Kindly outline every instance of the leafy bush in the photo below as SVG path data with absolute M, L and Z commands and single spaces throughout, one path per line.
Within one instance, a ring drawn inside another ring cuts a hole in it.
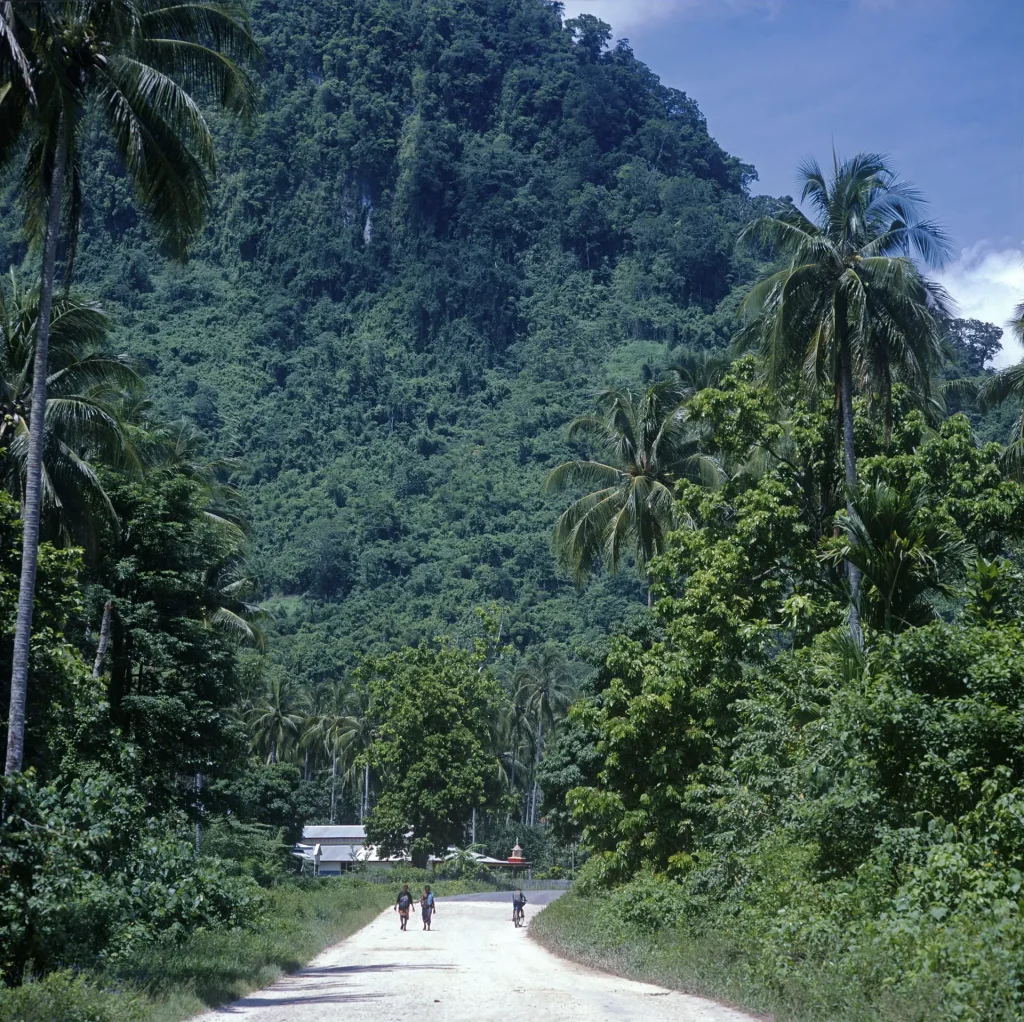
M 0 976 L 15 981 L 27 971 L 43 971 L 61 964 L 89 964 L 102 959 L 131 958 L 139 944 L 154 940 L 177 941 L 202 927 L 247 925 L 257 918 L 260 906 L 257 886 L 248 878 L 231 875 L 221 860 L 195 856 L 185 818 L 177 816 L 150 817 L 144 796 L 112 774 L 100 773 L 40 787 L 26 776 L 0 781 L 7 812 L 0 826 Z
M 147 1017 L 148 1002 L 138 993 L 126 989 L 114 990 L 107 989 L 82 975 L 76 975 L 68 971 L 58 971 L 14 989 L 0 989 L 0 1016 L 8 1022 L 143 1022 Z
M 665 877 L 646 871 L 636 876 L 626 884 L 616 888 L 608 900 L 608 911 L 628 925 L 644 932 L 652 932 L 674 925 L 682 905 L 683 891 L 678 885 Z
M 447 857 L 435 867 L 434 873 L 439 879 L 454 880 L 477 880 L 487 883 L 496 883 L 495 874 L 468 852 L 460 850 Z

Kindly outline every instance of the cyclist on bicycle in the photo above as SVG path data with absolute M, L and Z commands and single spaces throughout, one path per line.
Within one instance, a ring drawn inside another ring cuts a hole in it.
M 518 924 L 522 921 L 524 914 L 524 908 L 527 899 L 522 891 L 517 889 L 513 894 L 512 903 L 513 901 L 513 921 Z

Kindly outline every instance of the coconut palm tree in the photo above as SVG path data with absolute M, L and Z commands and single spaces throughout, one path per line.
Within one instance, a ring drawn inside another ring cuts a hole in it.
M 114 516 L 94 463 L 135 472 L 142 468 L 144 455 L 135 445 L 135 435 L 130 422 L 122 413 L 125 395 L 141 388 L 141 380 L 126 358 L 109 354 L 102 349 L 111 323 L 100 305 L 71 294 L 56 297 L 51 310 L 50 348 L 42 468 L 43 513 L 52 518 L 53 530 L 78 538 L 92 510 Z M 9 288 L 0 287 L 0 445 L 0 483 L 14 496 L 25 502 L 35 348 L 40 302 L 40 291 L 23 289 L 12 273 Z
M 732 363 L 733 357 L 729 351 L 718 349 L 704 349 L 696 350 L 680 349 L 668 367 L 669 373 L 675 377 L 682 396 L 687 397 L 701 390 L 718 386 Z
M 300 738 L 306 719 L 306 704 L 305 695 L 297 685 L 278 671 L 273 671 L 266 680 L 265 687 L 261 697 L 251 709 L 248 716 L 252 747 L 265 755 L 267 764 L 277 763 Z
M 1007 368 L 986 380 L 979 390 L 978 399 L 983 410 L 1000 405 L 1008 400 L 1021 401 L 1024 397 L 1024 361 Z M 1003 457 L 1008 473 L 1019 479 L 1024 475 L 1024 408 L 1016 418 Z M 1013 317 L 1007 325 L 1011 332 L 1020 343 L 1024 344 L 1024 302 L 1016 307 Z
M 536 722 L 536 735 L 532 782 L 525 823 L 535 824 L 539 799 L 538 769 L 543 755 L 544 727 L 546 721 L 552 729 L 557 716 L 561 715 L 571 703 L 577 689 L 579 678 L 579 666 L 569 662 L 562 651 L 555 647 L 544 647 L 529 652 L 517 667 L 514 676 L 514 684 L 529 694 L 528 707 Z
M 495 762 L 495 778 L 499 786 L 507 791 L 519 804 L 521 800 L 517 784 L 521 785 L 533 759 L 531 700 L 531 691 L 525 680 L 517 676 L 514 665 L 509 664 L 502 680 L 506 698 L 492 705 L 490 717 L 490 746 Z
M 879 631 L 896 632 L 926 623 L 936 616 L 929 597 L 958 591 L 946 583 L 964 572 L 965 560 L 970 550 L 966 543 L 944 531 L 930 513 L 930 496 L 921 484 L 913 484 L 901 491 L 881 482 L 870 484 L 859 483 L 852 497 L 853 510 L 838 515 L 836 521 L 840 536 L 833 557 L 837 563 L 845 560 L 856 564 L 864 576 L 864 615 Z
M 321 748 L 331 759 L 331 796 L 330 823 L 335 823 L 337 799 L 337 785 L 340 763 L 343 788 L 348 772 L 347 759 L 354 750 L 355 743 L 346 741 L 353 732 L 358 730 L 358 723 L 351 715 L 350 687 L 344 680 L 323 686 L 322 694 L 308 722 L 307 730 L 303 740 L 305 744 Z
M 193 93 L 204 93 L 231 112 L 246 115 L 253 109 L 255 86 L 237 61 L 259 56 L 241 0 L 53 0 L 44 3 L 0 3 L 0 170 L 22 160 L 22 196 L 27 236 L 41 249 L 41 282 L 33 368 L 32 409 L 45 409 L 56 259 L 64 219 L 68 279 L 72 271 L 83 202 L 80 146 L 90 113 L 101 116 L 143 207 L 173 255 L 183 258 L 201 229 L 209 197 L 208 175 L 215 171 L 214 138 Z M 22 565 L 14 643 L 6 773 L 18 772 L 22 765 L 28 666 L 41 513 L 45 415 L 31 416 L 26 455 Z
M 547 492 L 580 487 L 597 487 L 573 503 L 559 518 L 555 531 L 555 547 L 561 563 L 577 581 L 586 576 L 600 559 L 610 571 L 615 571 L 627 549 L 641 570 L 664 548 L 667 535 L 675 527 L 673 481 L 682 476 L 698 477 L 711 484 L 719 479 L 717 466 L 699 453 L 699 438 L 684 416 L 676 381 L 658 381 L 641 394 L 619 390 L 604 391 L 597 399 L 598 414 L 575 419 L 569 426 L 569 439 L 587 438 L 606 460 L 575 460 L 558 465 L 546 478 Z
M 368 754 L 376 735 L 376 723 L 369 713 L 369 694 L 365 687 L 358 687 L 349 693 L 346 701 L 347 717 L 339 724 L 338 733 L 339 747 L 344 750 L 347 767 L 346 776 L 354 779 L 362 771 L 361 785 L 360 820 L 365 820 L 370 810 L 371 766 Z
M 898 179 L 883 157 L 864 153 L 844 162 L 835 157 L 830 179 L 813 160 L 801 166 L 802 200 L 810 203 L 813 219 L 791 204 L 746 226 L 742 236 L 766 246 L 785 261 L 784 267 L 754 287 L 743 304 L 748 323 L 742 340 L 760 345 L 769 381 L 776 384 L 795 375 L 817 393 L 826 388 L 838 397 L 842 428 L 844 476 L 850 494 L 857 483 L 853 401 L 857 389 L 876 393 L 890 422 L 892 381 L 898 378 L 918 391 L 925 390 L 941 353 L 942 321 L 950 315 L 948 296 L 920 272 L 915 257 L 927 265 L 940 265 L 950 251 L 946 236 L 935 224 L 923 218 L 924 202 L 917 191 Z M 850 589 L 850 630 L 856 642 L 862 642 L 859 612 L 860 572 L 851 560 L 847 566 Z

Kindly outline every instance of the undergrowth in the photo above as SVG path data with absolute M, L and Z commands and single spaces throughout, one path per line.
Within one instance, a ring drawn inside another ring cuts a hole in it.
M 275 981 L 280 975 L 297 970 L 326 947 L 355 933 L 391 903 L 403 878 L 396 873 L 393 883 L 372 884 L 360 879 L 329 878 L 291 882 L 265 892 L 265 905 L 259 923 L 246 929 L 198 931 L 179 944 L 155 942 L 147 946 L 128 963 L 88 972 L 59 971 L 15 989 L 0 990 L 0 1018 L 10 1022 L 172 1022 L 227 1003 Z M 468 881 L 434 884 L 439 896 L 466 893 L 479 887 Z M 419 881 L 409 878 L 415 888 Z
M 740 918 L 718 913 L 696 925 L 685 922 L 668 909 L 664 924 L 656 928 L 626 917 L 614 897 L 583 897 L 572 893 L 553 903 L 531 923 L 531 937 L 553 952 L 589 966 L 731 1004 L 754 1013 L 771 1017 L 776 1022 L 929 1022 L 946 1017 L 939 1008 L 939 979 L 931 975 L 897 985 L 890 981 L 896 966 L 891 958 L 860 956 L 855 963 L 840 954 L 833 959 L 780 960 Z

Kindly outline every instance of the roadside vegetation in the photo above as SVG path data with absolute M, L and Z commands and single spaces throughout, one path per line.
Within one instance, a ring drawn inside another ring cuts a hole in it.
M 517 841 L 538 878 L 576 877 L 576 891 L 538 919 L 537 933 L 564 953 L 806 1022 L 1015 1019 L 1024 1014 L 1019 968 L 1024 841 L 1022 369 L 993 372 L 1002 326 L 960 319 L 930 276 L 949 248 L 918 193 L 872 152 L 804 165 L 799 201 L 752 195 L 755 170 L 720 149 L 693 99 L 664 85 L 593 15 L 568 20 L 547 0 L 323 0 L 0 4 L 0 266 L 0 461 L 0 691 L 7 762 L 0 793 L 0 1016 L 22 1019 L 177 1019 L 266 983 L 369 920 L 404 876 L 463 889 L 500 884 L 473 853 L 506 859 Z M 302 876 L 292 848 L 305 825 L 361 823 L 379 852 L 410 860 L 386 885 Z
M 578 765 L 550 796 L 564 801 L 558 825 L 576 834 L 590 855 L 570 896 L 539 924 L 545 942 L 566 953 L 804 1022 L 831 1019 L 1012 1019 L 1023 1009 L 1015 959 L 1022 940 L 1024 673 L 1020 624 L 1024 585 L 1020 567 L 1024 497 L 1014 447 L 979 443 L 966 415 L 947 415 L 937 383 L 947 354 L 942 292 L 906 267 L 913 216 L 898 197 L 907 190 L 876 157 L 836 164 L 829 181 L 811 166 L 806 192 L 826 225 L 853 245 L 856 268 L 827 302 L 812 251 L 834 268 L 841 261 L 798 209 L 788 209 L 772 223 L 792 263 L 752 292 L 738 343 L 752 342 L 759 355 L 738 358 L 716 385 L 696 392 L 671 414 L 685 418 L 721 474 L 713 486 L 676 478 L 673 531 L 646 567 L 656 603 L 647 625 L 616 637 L 588 697 L 574 704 L 554 756 Z M 911 293 L 872 296 L 870 276 Z M 843 372 L 858 381 L 848 402 Z

